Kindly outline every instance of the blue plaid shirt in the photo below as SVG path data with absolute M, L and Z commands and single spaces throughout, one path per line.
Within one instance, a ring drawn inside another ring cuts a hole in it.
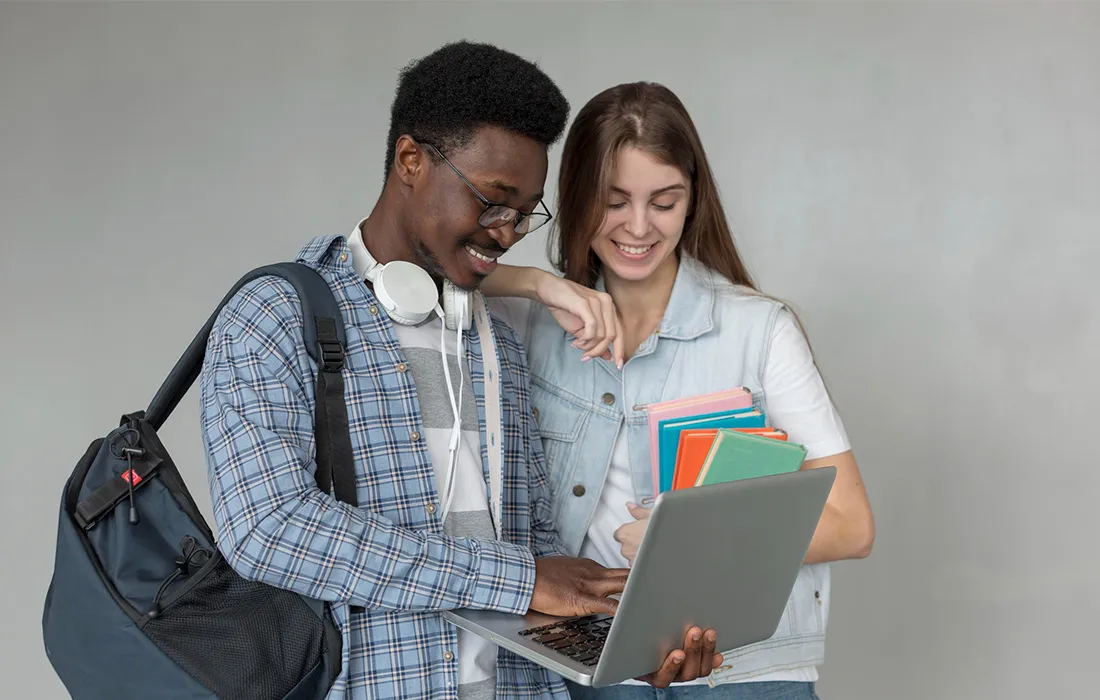
M 529 376 L 523 348 L 506 324 L 492 321 L 500 365 L 503 466 L 502 541 L 458 539 L 443 535 L 440 500 L 426 447 L 415 387 L 388 317 L 354 271 L 344 236 L 314 238 L 296 258 L 319 271 L 331 286 L 342 310 L 347 332 L 347 358 L 343 373 L 357 477 L 358 508 L 339 502 L 316 487 L 313 418 L 315 366 L 303 348 L 301 312 L 293 287 L 278 277 L 250 282 L 226 305 L 212 329 L 201 377 L 201 420 L 220 548 L 233 568 L 244 577 L 331 602 L 343 639 L 343 671 L 328 698 L 457 698 L 456 629 L 439 614 L 445 609 L 474 608 L 525 613 L 534 588 L 534 557 L 563 553 L 550 517 L 550 496 L 543 455 L 529 400 Z M 560 678 L 504 650 L 498 656 L 497 697 L 568 697 Z M 484 371 L 477 332 L 467 332 L 465 341 L 481 425 L 485 423 Z M 482 462 L 488 484 L 488 463 L 483 431 Z M 364 606 L 365 612 L 351 612 L 349 605 Z

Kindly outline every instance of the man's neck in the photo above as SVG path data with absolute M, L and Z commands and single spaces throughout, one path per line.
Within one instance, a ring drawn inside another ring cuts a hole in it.
M 402 260 L 416 263 L 416 258 L 407 238 L 401 234 L 402 229 L 394 213 L 381 200 L 360 227 L 363 242 L 373 258 L 380 264 L 385 264 L 395 260 Z

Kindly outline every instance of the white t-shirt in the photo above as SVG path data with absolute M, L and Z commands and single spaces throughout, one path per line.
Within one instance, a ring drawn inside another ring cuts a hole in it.
M 445 334 L 447 358 L 453 391 L 459 397 L 459 370 L 463 375 L 461 397 L 461 433 L 449 510 L 444 521 L 444 532 L 449 536 L 491 540 L 496 538 L 491 516 L 482 463 L 479 418 L 467 362 L 457 360 L 455 331 L 447 330 Z M 447 389 L 440 348 L 441 319 L 434 315 L 418 326 L 393 325 L 415 384 L 423 422 L 423 435 L 432 463 L 440 496 L 445 499 L 449 452 L 448 447 L 454 418 Z M 497 647 L 477 635 L 459 629 L 457 633 L 458 697 L 462 700 L 489 700 L 495 696 Z
M 457 401 L 461 396 L 460 417 L 460 435 L 450 506 L 443 523 L 445 535 L 490 540 L 496 539 L 481 458 L 481 429 L 465 351 L 458 360 L 456 331 L 447 329 L 443 334 L 452 389 Z M 449 464 L 449 443 L 454 422 L 441 351 L 442 320 L 433 313 L 429 319 L 416 326 L 392 324 L 417 391 L 423 425 L 423 435 L 436 478 L 437 489 L 444 500 Z M 476 635 L 460 629 L 457 633 L 457 649 L 453 650 L 458 674 L 458 696 L 460 700 L 490 700 L 495 697 L 497 646 Z M 357 269 L 365 269 L 365 262 L 355 258 L 361 240 L 350 246 Z
M 806 446 L 808 460 L 831 456 L 850 450 L 850 443 L 840 417 L 826 390 L 823 380 L 815 364 L 808 344 L 790 312 L 785 309 L 778 314 L 772 331 L 763 377 L 764 408 L 769 425 L 787 431 L 789 440 Z M 627 502 L 638 502 L 633 485 L 624 426 L 616 438 L 605 483 L 589 529 L 579 554 L 610 567 L 627 567 L 628 563 L 613 535 L 620 526 L 633 520 L 626 506 Z M 493 299 L 493 307 L 522 337 L 530 301 Z M 814 682 L 819 677 L 815 666 L 754 676 L 751 681 L 795 681 Z M 703 677 L 693 683 L 706 683 Z

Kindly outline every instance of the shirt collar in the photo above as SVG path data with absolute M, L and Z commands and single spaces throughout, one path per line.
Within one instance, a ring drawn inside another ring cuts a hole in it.
M 713 275 L 710 270 L 691 257 L 681 254 L 673 289 L 658 331 L 660 337 L 681 340 L 690 340 L 708 332 L 714 328 L 713 314 L 715 301 L 715 292 L 712 280 Z M 606 290 L 602 273 L 596 284 L 596 289 L 600 291 Z
M 317 267 L 350 268 L 360 280 L 364 280 L 368 264 L 366 247 L 362 239 L 360 226 L 367 219 L 363 218 L 346 236 L 338 235 L 319 236 L 312 239 L 298 253 L 297 260 Z
M 370 263 L 369 259 L 370 255 L 362 238 L 362 231 L 361 226 L 367 220 L 363 218 L 354 228 L 347 238 L 347 244 L 350 252 L 351 260 L 351 264 L 357 276 L 361 279 L 365 279 L 368 268 Z

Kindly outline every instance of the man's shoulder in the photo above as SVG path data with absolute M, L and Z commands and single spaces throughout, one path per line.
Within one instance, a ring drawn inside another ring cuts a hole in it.
M 275 273 L 258 276 L 246 282 L 226 301 L 218 319 L 219 324 L 234 324 L 258 332 L 266 330 L 285 332 L 290 329 L 302 327 L 302 303 L 292 282 Z M 325 277 L 329 254 L 334 243 L 340 236 L 317 236 L 308 241 L 290 261 L 304 265 Z

